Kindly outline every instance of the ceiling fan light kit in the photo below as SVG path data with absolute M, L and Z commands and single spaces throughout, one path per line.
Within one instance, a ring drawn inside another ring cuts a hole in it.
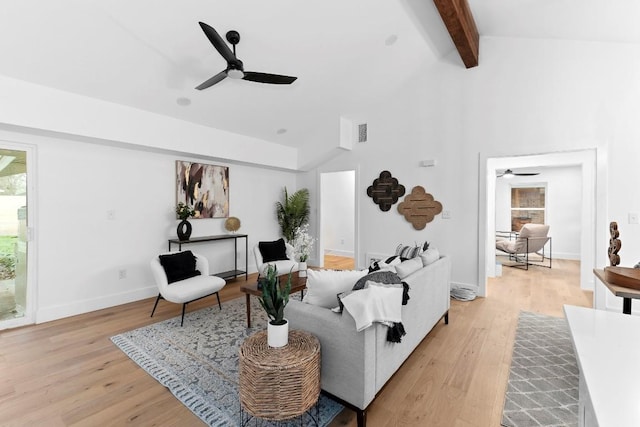
M 298 78 L 296 77 L 257 72 L 244 71 L 244 66 L 242 61 L 236 57 L 236 46 L 240 40 L 240 36 L 238 32 L 234 30 L 226 32 L 226 40 L 233 46 L 233 52 L 214 28 L 205 23 L 201 22 L 199 24 L 206 36 L 222 57 L 227 61 L 227 68 L 196 87 L 197 90 L 202 90 L 212 86 L 225 79 L 226 77 L 268 84 L 291 84 Z

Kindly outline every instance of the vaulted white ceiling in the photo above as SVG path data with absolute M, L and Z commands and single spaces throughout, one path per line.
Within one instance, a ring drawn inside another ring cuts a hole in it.
M 285 145 L 303 146 L 313 134 L 315 141 L 335 137 L 340 116 L 359 115 L 375 102 L 382 100 L 408 79 L 455 50 L 447 32 L 431 0 L 245 0 L 223 1 L 185 0 L 177 1 L 155 0 L 23 0 L 3 2 L 0 17 L 0 74 L 31 82 Z M 640 6 L 637 2 L 618 0 L 469 0 L 481 36 L 552 38 L 625 42 L 640 42 Z M 236 50 L 246 70 L 298 76 L 298 80 L 291 85 L 269 85 L 229 79 L 203 91 L 194 90 L 196 86 L 225 68 L 226 64 L 199 28 L 199 20 L 212 26 L 223 36 L 229 29 L 237 30 L 242 38 Z

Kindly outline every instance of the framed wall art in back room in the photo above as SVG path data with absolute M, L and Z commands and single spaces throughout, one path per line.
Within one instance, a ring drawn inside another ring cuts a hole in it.
M 229 168 L 225 166 L 211 165 L 181 161 L 176 161 L 176 175 L 177 179 L 176 204 L 181 202 L 193 207 L 196 212 L 195 218 L 226 218 L 229 214 Z

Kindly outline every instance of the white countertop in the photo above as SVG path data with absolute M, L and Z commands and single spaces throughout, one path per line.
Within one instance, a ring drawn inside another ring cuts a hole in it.
M 565 305 L 564 309 L 571 333 L 579 368 L 586 384 L 598 423 L 602 427 L 640 426 L 640 317 L 605 311 Z

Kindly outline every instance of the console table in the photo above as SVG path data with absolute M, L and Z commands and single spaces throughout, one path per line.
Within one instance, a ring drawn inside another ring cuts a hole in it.
M 600 427 L 617 426 L 640 426 L 640 412 L 637 407 L 640 400 L 640 372 L 637 368 L 640 357 L 640 344 L 636 338 L 640 333 L 640 317 L 607 311 L 565 305 L 564 310 L 573 342 L 580 373 L 579 380 L 579 419 L 578 426 Z
M 632 309 L 632 299 L 640 299 L 640 291 L 635 289 L 628 288 L 616 285 L 607 281 L 605 278 L 605 273 L 604 269 L 593 269 L 595 276 L 611 291 L 613 295 L 623 298 L 623 313 L 631 315 Z
M 182 241 L 176 238 L 174 239 L 168 239 L 168 248 L 170 252 L 173 244 L 178 245 L 178 250 L 182 250 L 183 245 L 199 243 L 215 242 L 217 241 L 234 240 L 234 269 L 229 271 L 213 274 L 224 279 L 235 278 L 243 274 L 245 275 L 245 280 L 248 279 L 248 235 L 244 234 L 226 234 L 224 235 L 218 235 L 195 237 L 188 240 Z M 237 247 L 239 238 L 245 238 L 245 270 L 238 270 Z

